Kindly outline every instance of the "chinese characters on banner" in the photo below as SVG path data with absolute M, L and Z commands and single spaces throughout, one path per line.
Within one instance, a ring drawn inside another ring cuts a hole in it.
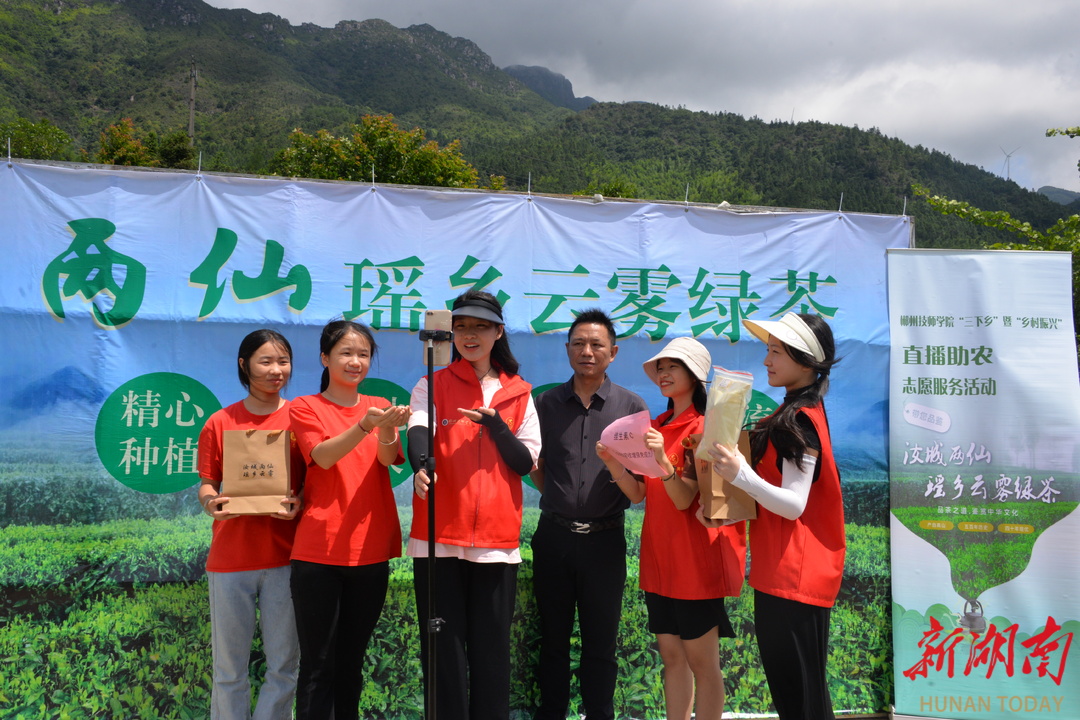
M 891 342 L 890 395 L 890 448 L 896 712 L 905 716 L 959 718 L 1080 717 L 1080 664 L 1074 640 L 1080 628 L 1079 582 L 1074 556 L 1080 533 L 1076 510 L 1080 496 L 1080 393 L 1071 311 L 1071 256 L 1060 253 L 891 250 L 888 257 Z
M 337 185 L 280 180 L 154 173 L 155 193 L 146 194 L 147 173 L 117 170 L 71 173 L 51 166 L 13 166 L 0 176 L 5 194 L 15 198 L 8 231 L 17 278 L 3 284 L 4 306 L 35 328 L 42 344 L 4 359 L 6 375 L 39 380 L 53 362 L 50 343 L 88 347 L 97 360 L 90 379 L 108 400 L 94 419 L 98 455 L 110 475 L 143 490 L 169 493 L 195 477 L 193 445 L 204 418 L 236 392 L 227 361 L 238 338 L 257 325 L 279 328 L 298 346 L 293 391 L 303 393 L 313 335 L 327 320 L 344 316 L 376 329 L 382 359 L 372 370 L 401 396 L 423 369 L 396 358 L 413 356 L 424 309 L 449 306 L 455 296 L 470 288 L 493 291 L 505 305 L 508 333 L 527 351 L 526 375 L 536 388 L 565 380 L 564 336 L 578 311 L 599 306 L 612 315 L 628 369 L 666 338 L 688 335 L 709 343 L 714 359 L 731 367 L 757 367 L 760 349 L 742 341 L 742 318 L 776 318 L 789 311 L 818 313 L 832 322 L 840 338 L 885 367 L 884 249 L 909 245 L 908 218 L 820 213 L 737 213 L 713 208 L 627 203 L 604 207 L 564 199 Z M 833 404 L 861 415 L 882 399 L 881 373 L 836 388 Z M 651 396 L 647 379 L 634 372 L 618 380 Z M 866 437 L 857 441 L 880 455 L 880 438 Z M 170 373 L 170 385 L 152 385 L 158 373 Z M 53 371 L 79 362 L 71 357 Z
M 98 414 L 95 432 L 95 441 L 102 464 L 115 479 L 134 490 L 157 493 L 176 492 L 199 482 L 197 446 L 199 434 L 207 418 L 222 407 L 215 396 L 199 382 L 185 375 L 164 372 L 138 376 L 115 390 L 105 401 Z

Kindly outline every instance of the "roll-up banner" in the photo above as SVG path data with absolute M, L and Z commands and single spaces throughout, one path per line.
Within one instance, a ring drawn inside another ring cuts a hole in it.
M 891 524 L 896 710 L 899 716 L 996 719 L 1080 717 L 1080 677 L 1074 640 L 1080 625 L 1080 572 L 1076 554 L 1080 541 L 1080 481 L 1080 391 L 1073 320 L 1071 254 L 1054 252 L 890 250 L 888 256 L 890 325 L 892 336 L 890 386 L 890 436 Z

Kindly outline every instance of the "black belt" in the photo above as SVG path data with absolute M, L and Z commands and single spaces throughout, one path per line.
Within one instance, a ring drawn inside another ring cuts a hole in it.
M 574 520 L 546 510 L 541 513 L 542 517 L 550 520 L 556 524 L 567 529 L 576 534 L 588 534 L 603 531 L 622 528 L 624 523 L 624 513 L 620 512 L 616 514 L 595 520 L 583 521 Z

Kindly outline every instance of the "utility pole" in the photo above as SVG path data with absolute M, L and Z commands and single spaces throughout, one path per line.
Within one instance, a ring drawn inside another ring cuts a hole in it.
M 190 70 L 190 85 L 189 108 L 189 119 L 188 126 L 189 146 L 194 147 L 195 98 L 195 95 L 198 82 L 198 75 L 197 68 L 194 56 L 192 56 Z

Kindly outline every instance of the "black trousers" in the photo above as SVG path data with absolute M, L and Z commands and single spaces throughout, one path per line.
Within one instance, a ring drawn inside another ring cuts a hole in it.
M 756 636 L 764 670 L 776 710 L 781 720 L 833 720 L 834 716 L 827 680 L 826 669 L 831 608 L 815 606 L 754 591 Z
M 436 616 L 446 621 L 435 638 L 436 656 L 436 717 L 440 720 L 508 720 L 510 712 L 510 628 L 516 593 L 517 564 L 503 563 L 475 563 L 453 558 L 435 558 Z M 428 558 L 414 558 L 414 586 L 420 633 L 425 689 L 425 716 L 431 716 L 427 708 L 428 661 Z
M 616 647 L 626 575 L 626 542 L 622 527 L 589 534 L 577 534 L 542 516 L 532 539 L 534 588 L 540 620 L 541 646 L 538 674 L 541 704 L 534 720 L 565 720 L 570 700 L 570 643 L 576 610 L 581 634 L 581 660 L 578 672 L 583 706 L 588 720 L 612 720 L 614 716 L 613 700 L 617 676 Z
M 299 645 L 301 654 L 296 697 L 296 716 L 298 720 L 356 720 L 363 683 L 363 666 L 365 651 L 384 604 L 388 586 L 389 562 L 358 566 L 337 566 L 293 560 L 291 564 L 291 588 Z

